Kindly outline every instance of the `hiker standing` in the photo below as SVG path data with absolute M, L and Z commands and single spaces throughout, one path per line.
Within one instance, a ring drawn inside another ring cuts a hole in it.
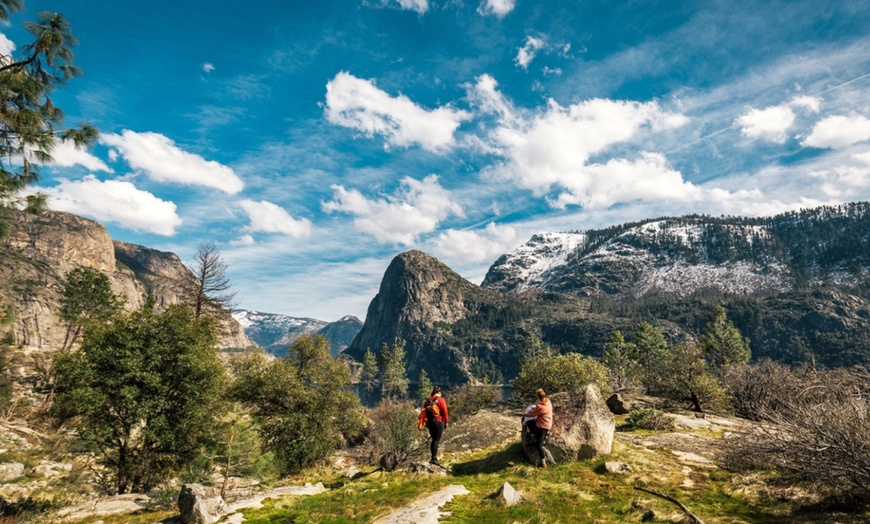
M 429 432 L 431 439 L 430 446 L 431 458 L 430 463 L 439 466 L 441 466 L 437 459 L 440 443 L 444 430 L 449 424 L 448 410 L 446 402 L 442 397 L 440 386 L 435 386 L 430 397 L 424 401 L 423 411 L 426 417 L 426 426 Z
M 540 457 L 542 466 L 546 466 L 546 457 L 543 443 L 548 433 L 552 426 L 553 418 L 553 411 L 552 404 L 547 397 L 543 389 L 539 389 L 535 392 L 539 403 L 532 409 L 520 414 L 525 419 L 523 419 L 528 430 L 533 437 Z

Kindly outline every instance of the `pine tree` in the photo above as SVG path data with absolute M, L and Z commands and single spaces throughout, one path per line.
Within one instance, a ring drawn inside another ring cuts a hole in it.
M 360 380 L 365 390 L 365 403 L 367 404 L 371 393 L 378 384 L 378 364 L 376 356 L 371 351 L 367 349 L 364 355 L 363 362 L 363 366 L 361 371 Z
M 634 350 L 632 357 L 641 366 L 641 382 L 647 394 L 652 390 L 658 379 L 658 368 L 663 360 L 667 357 L 668 345 L 662 332 L 650 324 L 644 321 L 639 324 L 633 334 L 632 339 Z
M 632 359 L 632 355 L 637 352 L 633 344 L 625 342 L 624 338 L 620 331 L 616 331 L 612 334 L 610 342 L 606 346 L 603 352 L 601 361 L 608 369 L 611 380 L 615 390 L 618 392 L 629 388 L 636 379 L 640 368 L 638 363 Z
M 433 385 L 426 372 L 425 369 L 421 369 L 420 373 L 418 377 L 417 386 L 417 397 L 421 399 L 425 399 L 429 397 L 433 388 Z
M 709 318 L 704 331 L 700 338 L 700 345 L 705 358 L 709 363 L 714 373 L 720 376 L 726 367 L 730 365 L 748 362 L 751 356 L 748 339 L 744 337 L 728 318 L 725 309 L 718 305 Z
M 227 267 L 223 261 L 217 248 L 213 242 L 205 242 L 200 245 L 189 268 L 195 276 L 195 281 L 192 292 L 193 298 L 193 307 L 197 317 L 215 310 L 227 310 L 233 307 L 235 294 L 226 292 L 230 287 L 230 281 L 226 273 Z
M 73 63 L 73 47 L 78 44 L 71 32 L 69 22 L 60 14 L 49 12 L 39 12 L 36 22 L 24 22 L 24 27 L 35 39 L 29 44 L 22 46 L 20 56 L 0 55 L 0 110 L 3 116 L 0 120 L 0 213 L 20 204 L 19 194 L 25 187 L 40 180 L 39 165 L 51 161 L 51 153 L 57 141 L 71 141 L 79 148 L 91 146 L 99 134 L 94 127 L 84 124 L 75 129 L 57 129 L 63 124 L 63 111 L 54 105 L 50 97 L 55 89 L 82 73 Z M 22 0 L 0 0 L 0 20 L 6 21 L 11 14 L 25 9 Z M 26 209 L 35 211 L 44 208 L 45 196 L 38 193 L 27 198 Z
M 381 390 L 383 398 L 391 398 L 402 397 L 406 395 L 408 391 L 409 381 L 407 377 L 406 367 L 405 341 L 398 339 L 390 348 L 384 342 L 380 356 L 380 362 Z

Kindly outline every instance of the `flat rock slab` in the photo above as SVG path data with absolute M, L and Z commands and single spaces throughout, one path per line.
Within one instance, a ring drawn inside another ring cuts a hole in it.
M 237 501 L 228 506 L 227 514 L 236 512 L 242 509 L 257 509 L 263 507 L 262 502 L 267 499 L 285 496 L 300 495 L 314 495 L 328 491 L 320 481 L 314 485 L 308 484 L 301 486 L 288 486 L 272 489 L 261 493 L 253 497 Z
M 448 503 L 456 496 L 470 493 L 463 485 L 450 485 L 431 495 L 417 500 L 390 514 L 375 520 L 373 524 L 437 524 L 441 517 L 449 515 L 449 512 L 441 512 L 440 507 Z
M 64 508 L 54 513 L 58 518 L 66 520 L 78 520 L 91 517 L 96 517 L 130 513 L 148 508 L 150 504 L 151 500 L 146 494 L 126 494 L 103 498 L 74 506 Z

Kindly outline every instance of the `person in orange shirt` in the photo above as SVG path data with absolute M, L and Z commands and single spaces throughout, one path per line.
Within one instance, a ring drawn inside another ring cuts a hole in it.
M 542 466 L 546 467 L 546 456 L 543 447 L 543 443 L 549 431 L 552 427 L 553 419 L 553 408 L 543 389 L 539 389 L 535 392 L 539 403 L 529 412 L 518 414 L 527 419 L 526 425 L 534 438 L 541 461 Z
M 430 446 L 431 458 L 430 463 L 437 466 L 441 466 L 437 459 L 438 452 L 440 443 L 443 433 L 449 422 L 448 410 L 446 402 L 442 397 L 440 386 L 435 386 L 427 403 L 432 403 L 437 406 L 437 410 L 431 410 L 437 412 L 432 415 L 432 419 L 427 421 L 426 426 L 429 431 L 431 439 Z

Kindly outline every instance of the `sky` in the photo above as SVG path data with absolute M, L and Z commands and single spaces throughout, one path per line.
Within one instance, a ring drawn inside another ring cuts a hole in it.
M 49 194 L 49 207 L 93 218 L 106 226 L 113 238 L 172 252 L 189 262 L 201 242 L 215 242 L 226 264 L 240 308 L 332 321 L 350 313 L 363 319 L 391 258 L 406 250 L 422 249 L 477 284 L 495 259 L 543 231 L 583 231 L 634 220 L 691 213 L 764 216 L 801 208 L 870 199 L 870 3 L 854 1 L 412 0 L 229 1 L 26 0 L 27 9 L 1 28 L 0 53 L 17 56 L 30 40 L 20 24 L 44 9 L 64 14 L 78 40 L 75 62 L 84 72 L 52 96 L 70 126 L 86 121 L 101 130 L 99 142 L 87 152 L 59 143 L 37 189 Z

